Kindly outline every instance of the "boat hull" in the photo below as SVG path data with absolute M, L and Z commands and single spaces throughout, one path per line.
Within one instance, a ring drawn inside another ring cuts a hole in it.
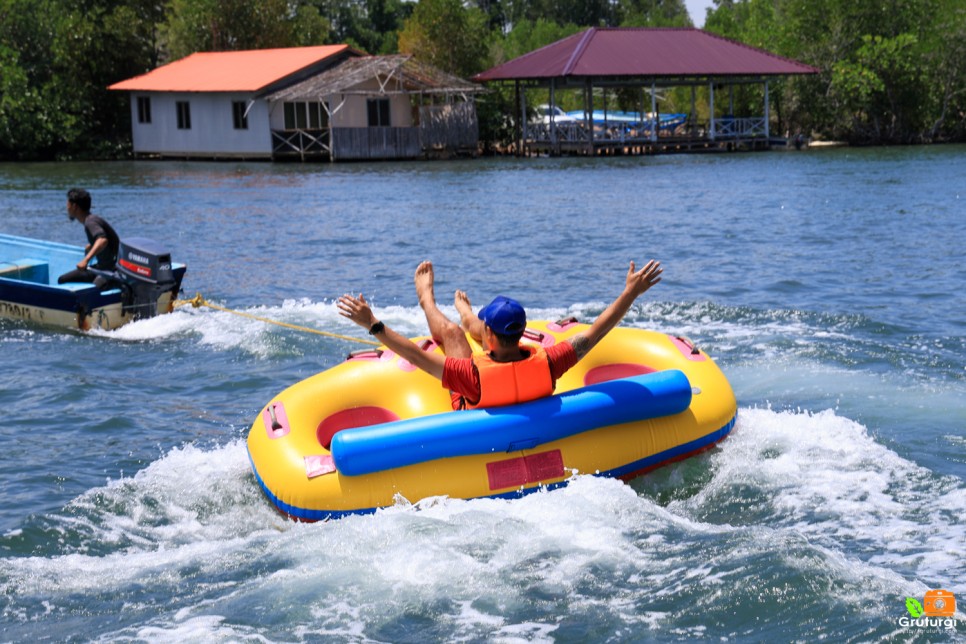
M 437 381 L 387 350 L 364 352 L 284 390 L 263 409 L 249 431 L 248 450 L 254 474 L 266 495 L 281 512 L 299 520 L 313 521 L 372 511 L 404 499 L 413 502 L 438 495 L 457 498 L 510 497 L 564 484 L 575 472 L 627 479 L 711 447 L 729 433 L 735 422 L 737 405 L 729 383 L 712 360 L 685 340 L 646 330 L 617 328 L 557 383 L 557 393 L 548 399 L 488 410 L 451 412 L 449 393 Z M 551 346 L 587 328 L 586 324 L 530 322 L 529 341 Z M 427 351 L 440 351 L 429 339 L 416 339 Z
M 68 245 L 0 234 L 0 317 L 43 325 L 83 330 L 98 329 L 113 330 L 135 319 L 135 313 L 124 305 L 124 295 L 119 288 L 110 288 L 102 291 L 92 284 L 86 283 L 57 284 L 57 277 L 73 269 L 84 256 L 83 248 Z M 170 312 L 186 268 L 184 264 L 177 264 L 172 267 L 176 282 L 172 289 L 159 294 L 156 302 L 157 312 Z

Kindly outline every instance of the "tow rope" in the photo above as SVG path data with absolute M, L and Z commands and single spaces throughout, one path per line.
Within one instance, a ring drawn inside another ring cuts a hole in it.
M 360 338 L 324 331 L 303 326 L 295 325 L 276 320 L 239 311 L 217 305 L 206 300 L 200 293 L 196 293 L 195 297 L 185 300 L 175 300 L 171 305 L 175 308 L 189 304 L 194 308 L 205 307 L 225 312 L 266 323 L 300 331 L 331 337 L 374 346 L 381 346 L 380 343 Z

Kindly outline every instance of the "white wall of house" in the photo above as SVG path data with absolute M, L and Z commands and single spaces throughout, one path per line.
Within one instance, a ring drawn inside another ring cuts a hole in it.
M 258 158 L 271 156 L 271 138 L 267 103 L 257 99 L 247 112 L 247 129 L 235 129 L 232 102 L 241 101 L 247 105 L 251 98 L 248 93 L 197 93 L 131 92 L 132 130 L 134 154 L 154 154 L 174 156 L 216 156 Z M 187 102 L 190 113 L 190 128 L 178 128 L 178 102 Z M 147 97 L 150 101 L 151 121 L 147 123 L 139 121 L 138 97 Z

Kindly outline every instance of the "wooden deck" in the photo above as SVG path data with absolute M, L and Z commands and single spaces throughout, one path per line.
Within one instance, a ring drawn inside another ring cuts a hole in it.
M 598 124 L 589 129 L 584 122 L 570 121 L 558 124 L 527 124 L 522 148 L 525 154 L 573 155 L 578 156 L 637 155 L 744 150 L 764 150 L 776 145 L 785 146 L 785 139 L 769 137 L 763 117 L 746 118 L 727 118 L 715 120 L 713 130 L 710 124 L 686 124 L 669 131 L 653 132 L 649 126 L 640 127 L 617 125 L 606 127 Z

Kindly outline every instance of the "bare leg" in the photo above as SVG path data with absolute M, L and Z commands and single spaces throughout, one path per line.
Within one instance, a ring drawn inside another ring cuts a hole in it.
M 445 355 L 457 358 L 471 357 L 472 351 L 463 330 L 444 315 L 437 306 L 434 293 L 434 275 L 432 263 L 424 260 L 416 269 L 414 280 L 417 295 L 420 305 L 424 312 L 429 328 L 430 334 L 441 346 Z
M 461 290 L 456 290 L 454 298 L 454 303 L 456 308 L 460 314 L 460 325 L 472 338 L 478 342 L 482 342 L 483 323 L 473 311 L 469 298 L 465 292 Z

